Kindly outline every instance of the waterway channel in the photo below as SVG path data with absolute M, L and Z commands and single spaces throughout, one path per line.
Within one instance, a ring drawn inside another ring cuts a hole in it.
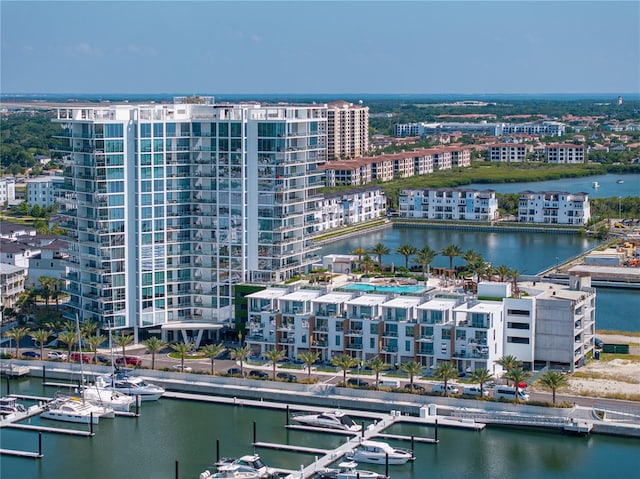
M 162 398 L 156 402 L 144 402 L 139 419 L 120 417 L 113 420 L 101 420 L 94 438 L 43 435 L 43 459 L 37 460 L 1 456 L 0 461 L 1 478 L 61 479 L 90 477 L 96 479 L 125 478 L 175 478 L 175 461 L 179 462 L 179 478 L 194 478 L 215 461 L 216 440 L 220 441 L 221 456 L 238 456 L 252 452 L 253 424 L 255 420 L 258 441 L 279 442 L 319 448 L 333 448 L 346 439 L 340 436 L 286 430 L 284 412 L 240 406 L 227 406 Z M 391 479 L 462 478 L 558 478 L 635 477 L 640 441 L 636 439 L 592 435 L 586 438 L 565 436 L 557 433 L 507 428 L 490 427 L 480 432 L 440 428 L 438 445 L 415 443 L 417 460 L 405 466 L 390 466 Z M 272 466 L 297 470 L 313 461 L 313 456 L 261 449 L 257 452 Z M 37 451 L 37 433 L 3 429 L 0 447 Z M 12 393 L 51 395 L 55 390 L 42 387 L 37 378 L 12 381 Z M 386 433 L 433 437 L 434 428 L 411 425 L 397 425 Z M 45 423 L 58 427 L 75 426 L 33 418 L 31 424 Z M 362 464 L 362 468 L 384 472 L 384 467 Z M 408 443 L 394 443 L 407 448 Z

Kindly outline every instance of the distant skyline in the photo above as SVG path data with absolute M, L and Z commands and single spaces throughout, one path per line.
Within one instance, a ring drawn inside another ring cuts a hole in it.
M 0 3 L 1 25 L 0 88 L 2 93 L 153 94 L 178 92 L 200 94 L 390 94 L 640 93 L 640 1 L 539 1 L 535 2 L 493 1 L 348 1 L 237 1 L 108 1 L 4 1 Z

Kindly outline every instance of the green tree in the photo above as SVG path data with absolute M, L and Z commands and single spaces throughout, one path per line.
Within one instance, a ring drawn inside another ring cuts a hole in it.
M 9 338 L 15 341 L 15 357 L 20 358 L 19 352 L 20 346 L 19 344 L 21 340 L 29 334 L 29 329 L 25 327 L 15 327 L 8 330 L 4 333 L 5 337 Z
M 44 346 L 47 340 L 52 333 L 50 330 L 39 329 L 31 332 L 29 334 L 34 340 L 38 345 L 40 349 L 40 355 L 42 359 L 44 356 Z
M 298 355 L 299 359 L 303 361 L 307 367 L 308 371 L 308 379 L 311 380 L 311 373 L 312 365 L 319 359 L 320 355 L 317 351 L 305 351 Z
M 68 352 L 68 356 L 67 361 L 70 361 L 71 357 L 71 354 L 73 347 L 78 341 L 78 337 L 75 331 L 67 329 L 58 334 L 58 340 L 62 342 L 67 345 Z
M 512 355 L 505 355 L 498 359 L 496 363 L 503 367 L 506 370 L 507 374 L 513 369 L 517 367 L 521 367 L 522 362 Z M 507 385 L 509 385 L 509 379 L 506 375 L 507 381 Z
M 492 380 L 493 380 L 493 375 L 485 368 L 479 368 L 474 370 L 471 376 L 472 381 L 477 382 L 480 387 L 480 396 L 484 398 L 484 384 Z
M 272 377 L 275 382 L 276 376 L 276 370 L 277 362 L 281 360 L 285 355 L 285 350 L 273 349 L 265 352 L 264 355 L 267 359 L 271 361 L 272 365 Z
M 366 250 L 362 247 L 360 246 L 351 252 L 352 255 L 357 255 L 358 257 L 358 263 L 360 263 L 362 258 L 362 256 L 366 254 Z
M 417 248 L 412 245 L 407 243 L 402 245 L 397 248 L 397 252 L 405 257 L 405 267 L 408 271 L 409 267 L 409 258 L 417 253 Z
M 426 245 L 418 251 L 415 258 L 418 264 L 420 264 L 422 268 L 423 276 L 425 276 L 425 280 L 426 282 L 426 277 L 429 271 L 429 267 L 435 257 L 437 253 L 427 245 Z
M 79 324 L 79 326 L 82 337 L 86 337 L 94 335 L 98 329 L 98 324 L 94 321 L 90 320 L 86 320 Z
M 561 388 L 567 386 L 569 382 L 567 376 L 561 372 L 553 371 L 546 371 L 537 381 L 544 386 L 552 391 L 552 401 L 554 405 L 556 402 L 556 391 Z
M 358 362 L 356 358 L 345 354 L 339 356 L 335 356 L 331 359 L 331 363 L 335 366 L 341 369 L 343 373 L 343 386 L 346 387 L 347 385 L 346 380 L 346 376 L 347 370 L 357 365 Z
M 388 370 L 392 367 L 390 364 L 385 362 L 380 356 L 376 356 L 367 362 L 368 367 L 375 372 L 375 381 L 376 389 L 379 390 L 379 374 L 383 371 Z
M 378 263 L 381 268 L 382 266 L 382 260 L 383 256 L 389 254 L 391 250 L 382 243 L 377 243 L 370 251 L 370 253 L 376 255 L 378 259 Z
M 434 376 L 439 380 L 443 381 L 444 385 L 444 390 L 443 394 L 448 397 L 448 392 L 447 387 L 449 381 L 454 379 L 458 377 L 458 372 L 455 366 L 449 362 L 443 361 L 439 362 L 434 372 Z
M 215 375 L 214 365 L 215 367 L 215 359 L 226 347 L 221 343 L 218 344 L 208 344 L 201 348 L 200 350 L 206 357 L 210 359 L 211 363 L 211 375 Z
M 192 344 L 188 342 L 183 342 L 179 343 L 175 343 L 170 345 L 172 349 L 180 355 L 181 361 L 181 371 L 184 371 L 184 364 L 185 356 L 191 352 L 193 348 Z
M 240 364 L 241 374 L 244 377 L 244 360 L 251 354 L 251 349 L 246 346 L 242 346 L 244 347 L 239 347 L 232 350 L 231 353 L 232 358 L 238 360 Z
M 84 338 L 84 340 L 87 344 L 93 354 L 93 362 L 97 364 L 97 351 L 99 346 L 106 340 L 105 336 L 98 334 L 93 334 Z
M 371 272 L 376 263 L 375 262 L 368 254 L 365 254 L 360 262 L 360 267 L 365 275 Z
M 411 390 L 413 390 L 414 376 L 419 374 L 422 370 L 422 365 L 413 360 L 402 364 L 401 366 L 401 370 L 409 374 L 410 380 Z
M 46 308 L 50 307 L 49 306 L 49 300 L 53 297 L 56 287 L 57 279 L 52 277 L 44 276 L 39 276 L 38 280 L 40 284 L 39 295 L 44 299 Z
M 515 387 L 517 392 L 520 383 L 526 382 L 530 375 L 529 373 L 523 370 L 520 366 L 517 366 L 508 371 L 508 372 L 505 376 L 507 379 L 513 381 Z M 516 393 L 515 398 L 516 405 L 519 399 Z
M 460 247 L 454 244 L 451 244 L 441 250 L 440 254 L 449 258 L 449 269 L 452 270 L 453 268 L 453 260 L 454 258 L 462 255 L 462 251 Z
M 134 339 L 132 335 L 127 334 L 123 333 L 118 333 L 113 336 L 113 342 L 118 346 L 122 347 L 122 358 L 123 364 L 126 364 L 126 359 L 125 361 L 126 353 L 126 346 L 132 343 Z
M 500 282 L 504 282 L 506 278 L 510 276 L 511 274 L 511 269 L 506 266 L 506 265 L 502 264 L 494 268 L 494 273 L 498 275 L 499 277 Z

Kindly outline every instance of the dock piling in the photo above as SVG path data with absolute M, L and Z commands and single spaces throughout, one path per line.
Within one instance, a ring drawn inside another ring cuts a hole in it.
M 435 436 L 434 438 L 436 443 L 438 443 L 438 422 L 437 417 L 434 422 L 435 426 Z
M 175 462 L 175 479 L 179 479 L 179 462 L 177 459 Z
M 414 447 L 414 435 L 411 435 L 411 449 L 413 452 L 415 448 Z
M 42 434 L 40 431 L 38 434 L 38 455 L 41 457 L 43 457 L 42 450 Z
M 385 453 L 385 476 L 388 477 L 389 477 L 389 457 L 388 453 Z
M 289 415 L 290 409 L 289 411 L 289 406 L 287 403 L 286 408 L 286 426 L 290 425 L 289 424 Z
M 216 439 L 216 462 L 219 462 L 220 460 L 220 450 L 219 439 Z
M 93 412 L 91 412 L 90 415 L 90 433 L 92 437 L 94 435 L 93 426 Z
M 256 421 L 253 421 L 253 437 L 254 451 L 254 455 L 255 453 L 255 445 L 257 441 L 256 426 Z
M 46 381 L 46 367 L 44 364 L 42 367 L 42 383 L 44 384 Z

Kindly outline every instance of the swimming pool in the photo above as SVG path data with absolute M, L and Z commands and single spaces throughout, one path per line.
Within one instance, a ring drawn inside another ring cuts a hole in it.
M 426 287 L 419 285 L 379 285 L 368 283 L 352 283 L 339 288 L 345 290 L 351 290 L 367 292 L 393 293 L 402 294 L 420 294 L 426 291 Z

